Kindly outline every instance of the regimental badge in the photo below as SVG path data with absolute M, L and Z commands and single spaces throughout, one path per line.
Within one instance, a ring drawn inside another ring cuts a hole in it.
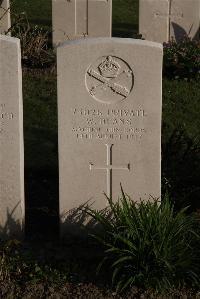
M 119 74 L 120 69 L 120 65 L 114 60 L 112 56 L 108 56 L 99 66 L 98 68 L 102 76 L 106 78 L 116 78 Z
M 134 82 L 134 76 L 133 72 L 131 68 L 125 61 L 120 58 L 114 56 L 105 56 L 98 59 L 94 64 L 90 66 L 86 72 L 86 87 L 89 93 L 95 100 L 105 104 L 114 104 L 121 101 L 126 99 L 129 95 L 133 88 Z

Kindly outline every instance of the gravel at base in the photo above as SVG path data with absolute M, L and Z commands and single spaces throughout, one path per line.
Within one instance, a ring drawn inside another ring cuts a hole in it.
M 31 283 L 24 285 L 20 287 L 8 282 L 7 283 L 3 282 L 5 283 L 0 283 L 0 298 L 3 299 L 67 299 L 155 299 L 194 299 L 192 298 L 200 299 L 200 292 L 195 294 L 191 291 L 186 290 L 180 291 L 174 291 L 170 294 L 163 296 L 158 296 L 154 295 L 152 291 L 143 292 L 143 291 L 136 288 L 133 288 L 127 295 L 121 296 L 110 290 L 100 288 L 91 283 L 78 283 L 80 284 L 67 283 L 59 287 L 57 286 L 50 286 L 43 283 Z

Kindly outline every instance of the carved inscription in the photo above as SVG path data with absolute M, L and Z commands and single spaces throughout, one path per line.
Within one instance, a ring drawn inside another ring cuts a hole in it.
M 77 108 L 72 108 L 71 111 L 73 123 L 71 130 L 74 136 L 74 138 L 88 140 L 110 140 L 111 142 L 115 140 L 129 140 L 136 141 L 141 139 L 147 132 L 147 130 L 144 125 L 144 121 L 148 115 L 143 108 L 134 110 L 126 109 L 113 109 L 101 110 L 97 109 Z
M 90 95 L 97 101 L 106 104 L 114 104 L 126 99 L 129 95 L 132 90 L 134 82 L 134 77 L 133 72 L 130 66 L 124 61 L 120 58 L 113 56 L 104 56 L 100 58 L 94 63 L 90 66 L 86 72 L 86 87 Z
M 5 133 L 6 131 L 6 124 L 14 119 L 14 114 L 8 110 L 7 111 L 6 104 L 2 103 L 1 105 L 0 103 L 0 137 L 2 137 L 2 133 Z
M 166 14 L 162 14 L 159 12 L 155 12 L 154 15 L 156 18 L 169 18 L 170 20 L 174 18 L 182 19 L 183 17 L 183 13 L 170 13 L 170 12 Z

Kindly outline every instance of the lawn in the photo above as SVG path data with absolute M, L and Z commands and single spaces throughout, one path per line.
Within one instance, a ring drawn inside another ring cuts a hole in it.
M 137 32 L 138 24 L 138 1 L 132 0 L 113 0 L 113 36 L 125 36 L 130 37 Z M 12 0 L 13 9 L 15 14 L 19 14 L 25 12 L 27 16 L 30 23 L 36 25 L 42 26 L 49 29 L 51 32 L 52 28 L 52 20 L 51 16 L 52 12 L 51 0 Z
M 35 25 L 44 26 L 51 30 L 52 19 L 51 18 L 52 9 L 51 8 L 51 0 L 33 0 L 35 1 L 29 0 L 12 0 L 11 3 L 13 10 L 13 16 L 16 14 L 26 13 L 28 19 L 30 23 Z
M 57 141 L 57 120 L 56 77 L 55 66 L 53 71 L 43 70 L 32 71 L 25 69 L 23 80 L 24 108 L 25 152 L 26 185 L 28 197 L 27 198 L 27 205 L 29 208 L 27 211 L 27 221 L 33 225 L 34 221 L 29 221 L 35 207 L 39 205 L 39 210 L 41 221 L 49 215 L 49 210 L 55 215 L 58 223 L 58 211 L 53 210 L 58 207 L 58 164 Z M 162 135 L 163 155 L 163 190 L 170 189 L 177 200 L 182 202 L 183 195 L 187 196 L 189 192 L 190 196 L 190 204 L 196 207 L 199 201 L 198 177 L 200 173 L 199 164 L 199 154 L 193 148 L 199 143 L 200 129 L 200 107 L 199 103 L 200 95 L 200 82 L 195 81 L 177 80 L 170 80 L 163 77 L 163 131 Z M 138 30 L 138 1 L 132 0 L 113 0 L 113 36 L 129 37 L 133 37 Z M 50 31 L 52 30 L 51 23 L 51 0 L 12 0 L 14 14 L 26 12 L 29 22 L 32 26 L 36 25 Z M 192 165 L 191 163 L 191 154 L 194 158 Z M 182 180 L 187 185 L 183 186 Z M 51 193 L 47 191 L 51 189 Z
M 59 200 L 58 189 L 57 101 L 57 97 L 55 57 L 54 53 L 49 64 L 42 68 L 23 65 L 24 134 L 25 148 L 26 227 L 27 235 L 37 241 L 20 246 L 10 245 L 0 249 L 8 259 L 9 271 L 5 270 L 6 275 L 4 280 L 0 282 L 0 297 L 4 298 L 4 292 L 8 292 L 11 298 L 30 298 L 47 298 L 65 298 L 121 298 L 108 288 L 107 271 L 106 275 L 97 279 L 95 275 L 95 268 L 97 264 L 97 259 L 93 257 L 93 248 L 89 242 L 83 243 L 71 243 L 66 247 L 52 246 L 52 239 L 58 237 L 59 220 L 58 213 Z M 163 194 L 167 192 L 172 195 L 177 208 L 190 205 L 192 210 L 200 209 L 200 191 L 199 187 L 200 167 L 200 117 L 200 82 L 196 80 L 180 79 L 170 79 L 163 76 L 163 104 L 162 127 L 162 182 Z M 52 22 L 51 17 L 51 0 L 12 0 L 13 21 L 17 14 L 25 12 L 29 23 L 32 27 L 37 26 L 49 32 L 49 40 L 47 52 L 52 56 L 51 41 Z M 126 37 L 135 37 L 138 31 L 138 1 L 132 0 L 113 0 L 113 36 Z M 134 289 L 131 298 L 146 298 L 141 289 Z M 18 283 L 13 282 L 7 273 L 11 273 Z

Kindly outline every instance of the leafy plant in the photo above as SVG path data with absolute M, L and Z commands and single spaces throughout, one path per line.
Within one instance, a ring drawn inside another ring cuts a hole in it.
M 168 290 L 174 287 L 178 287 L 187 283 L 197 285 L 199 281 L 198 273 L 199 269 L 199 254 L 197 250 L 199 243 L 199 235 L 197 231 L 199 224 L 195 215 L 186 215 L 186 208 L 175 214 L 173 205 L 166 199 L 160 205 L 159 201 L 134 203 L 122 190 L 122 197 L 118 202 L 114 203 L 108 198 L 109 206 L 107 211 L 96 211 L 88 208 L 87 213 L 95 219 L 102 226 L 103 231 L 94 235 L 95 239 L 103 245 L 104 251 L 104 257 L 101 262 L 98 270 L 105 264 L 110 267 L 112 274 L 112 282 L 116 287 L 117 291 L 122 291 L 130 287 L 135 286 L 147 288 L 154 288 L 159 291 Z
M 177 43 L 173 38 L 170 42 L 164 44 L 164 75 L 168 77 L 177 79 L 180 78 L 188 79 L 195 78 L 199 78 L 200 74 L 200 42 L 191 40 L 189 37 L 186 37 Z

